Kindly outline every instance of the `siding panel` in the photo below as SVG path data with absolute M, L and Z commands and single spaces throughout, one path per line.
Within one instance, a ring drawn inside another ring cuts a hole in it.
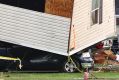
M 38 12 L 29 10 L 16 7 L 6 5 L 2 4 L 0 4 L 0 40 L 5 41 L 12 43 L 21 45 L 34 48 L 51 52 L 64 55 L 67 55 L 67 49 L 69 33 L 70 22 L 70 18 L 67 18 L 54 15 L 43 13 Z
M 109 37 L 110 36 L 115 34 L 115 24 L 114 11 L 115 13 L 114 6 L 114 0 L 103 0 L 103 23 L 99 25 L 100 24 L 98 24 L 91 26 L 91 8 L 92 0 L 75 0 L 74 3 L 74 9 L 73 14 L 72 27 L 74 24 L 75 32 L 75 38 L 74 40 L 73 30 L 72 32 L 70 44 L 71 44 L 74 42 L 75 42 L 76 46 L 75 44 L 75 48 L 74 50 L 70 52 L 70 54 L 74 54 L 74 53 L 83 49 L 96 43 Z M 69 46 L 73 47 L 71 45 Z

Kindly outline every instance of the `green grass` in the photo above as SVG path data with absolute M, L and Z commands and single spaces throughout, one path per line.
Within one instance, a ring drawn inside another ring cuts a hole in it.
M 83 80 L 83 73 L 3 73 L 1 76 L 0 80 L 3 80 L 1 79 L 6 80 Z M 95 77 L 99 78 L 110 78 L 115 80 L 115 79 L 119 80 L 119 73 L 115 72 L 116 73 L 110 72 L 97 72 L 99 73 L 95 72 L 97 73 L 94 72 Z M 101 80 L 103 79 L 99 79 Z M 106 79 L 108 80 L 110 79 Z

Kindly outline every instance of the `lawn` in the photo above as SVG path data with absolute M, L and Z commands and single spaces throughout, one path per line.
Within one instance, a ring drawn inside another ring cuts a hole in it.
M 8 72 L 10 73 L 5 73 L 1 74 L 1 76 L 0 80 L 83 80 L 83 73 L 12 73 Z M 95 78 L 96 76 L 98 80 L 109 80 L 110 77 L 110 80 L 119 80 L 119 73 L 115 72 L 97 72 L 99 73 L 95 72 L 94 71 Z M 107 79 L 102 79 L 104 78 L 109 78 Z M 96 80 L 94 79 L 89 79 L 92 80 Z

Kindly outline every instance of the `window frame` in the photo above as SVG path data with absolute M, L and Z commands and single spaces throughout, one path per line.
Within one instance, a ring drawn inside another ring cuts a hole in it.
M 93 0 L 92 0 L 91 4 L 92 2 L 91 7 L 91 26 L 98 24 L 102 24 L 103 22 L 103 0 L 98 0 L 98 7 L 94 9 L 93 8 Z M 96 16 L 92 14 L 95 13 L 96 13 L 97 10 L 97 20 L 93 21 L 93 16 L 94 18 L 95 20 L 96 18 Z

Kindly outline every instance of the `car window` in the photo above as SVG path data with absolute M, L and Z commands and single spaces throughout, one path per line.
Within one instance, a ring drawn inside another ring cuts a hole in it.
M 11 57 L 12 57 L 12 54 L 8 52 L 12 49 L 10 48 L 0 48 L 0 56 Z

